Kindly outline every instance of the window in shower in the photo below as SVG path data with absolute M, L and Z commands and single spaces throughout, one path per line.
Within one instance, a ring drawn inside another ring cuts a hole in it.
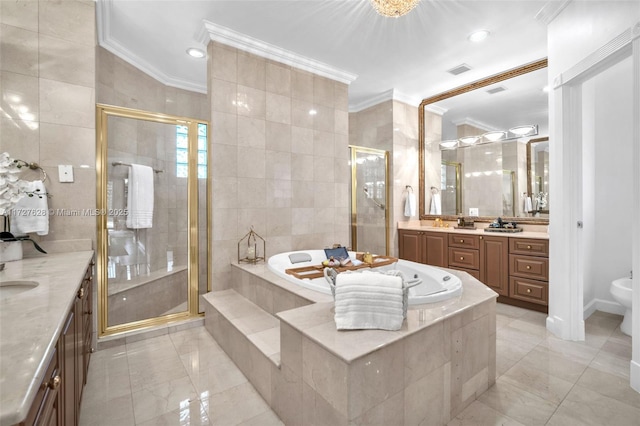
M 188 175 L 188 127 L 183 125 L 178 125 L 176 128 L 176 176 L 180 178 L 186 178 Z M 197 160 L 198 168 L 197 174 L 199 179 L 207 179 L 207 125 L 199 122 L 198 127 L 198 147 Z

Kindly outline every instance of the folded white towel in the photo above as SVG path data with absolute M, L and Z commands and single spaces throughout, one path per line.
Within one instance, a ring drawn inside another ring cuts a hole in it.
M 337 330 L 364 329 L 398 330 L 402 327 L 403 319 L 403 282 L 402 277 L 366 271 L 361 273 L 339 273 L 336 279 L 335 302 L 335 321 Z
M 415 216 L 416 212 L 416 198 L 414 193 L 410 191 L 407 195 L 405 202 L 405 207 L 404 214 L 406 217 L 410 217 Z
M 37 233 L 37 235 L 47 235 L 49 230 L 49 213 L 46 189 L 42 181 L 37 180 L 25 184 L 23 190 L 30 194 L 25 196 L 14 206 L 11 217 L 11 232 L 15 235 L 23 235 L 29 233 Z
M 438 193 L 432 194 L 432 195 L 430 207 L 430 214 L 437 214 L 437 215 L 441 214 L 441 195 Z
M 154 203 L 154 186 L 153 177 L 154 173 L 151 167 L 136 164 L 132 164 L 129 171 L 128 186 L 128 213 L 126 221 L 126 226 L 133 229 L 148 228 L 152 228 Z

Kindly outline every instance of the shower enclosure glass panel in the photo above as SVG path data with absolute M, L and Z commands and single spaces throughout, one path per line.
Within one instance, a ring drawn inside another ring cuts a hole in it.
M 353 146 L 351 146 L 351 161 L 352 183 L 351 187 L 352 249 L 359 251 L 366 251 L 377 254 L 388 255 L 389 249 L 388 208 L 389 204 L 388 183 L 388 153 L 385 151 Z
M 442 215 L 456 215 L 462 213 L 462 189 L 460 184 L 461 174 L 461 163 L 455 162 L 442 162 L 441 167 L 441 188 L 440 186 Z
M 102 201 L 108 215 L 99 219 L 99 288 L 100 334 L 110 334 L 146 326 L 154 325 L 198 314 L 198 295 L 206 293 L 208 286 L 208 244 L 207 231 L 209 223 L 208 180 L 208 123 L 176 117 L 98 105 L 99 205 Z M 130 172 L 135 163 L 153 168 L 153 183 L 130 195 L 132 185 Z M 127 223 L 127 216 L 134 213 L 132 207 L 147 199 L 141 208 L 152 210 L 151 225 Z M 103 197 L 99 187 L 105 188 Z

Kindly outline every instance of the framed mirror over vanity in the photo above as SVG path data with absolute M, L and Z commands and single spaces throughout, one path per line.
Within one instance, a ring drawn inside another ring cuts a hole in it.
M 548 120 L 547 71 L 547 60 L 543 59 L 422 100 L 419 109 L 419 211 L 421 220 L 455 220 L 459 215 L 472 216 L 479 222 L 490 222 L 498 217 L 519 223 L 548 224 L 549 210 L 548 162 L 549 158 Z
M 499 294 L 498 301 L 544 312 L 548 310 L 549 238 L 546 231 L 549 220 L 549 147 L 548 127 L 547 59 L 542 59 L 489 77 L 423 100 L 419 107 L 419 205 L 420 223 L 399 224 L 398 242 L 400 258 L 417 262 L 466 272 Z M 460 216 L 474 219 L 471 227 L 453 227 Z M 498 217 L 510 227 L 504 228 L 486 228 Z M 517 229 L 510 228 L 515 221 Z

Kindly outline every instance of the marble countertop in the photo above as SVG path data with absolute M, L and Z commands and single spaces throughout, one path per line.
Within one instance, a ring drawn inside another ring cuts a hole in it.
M 548 233 L 546 232 L 547 226 L 535 225 L 517 225 L 522 228 L 524 231 L 515 233 L 497 232 L 485 232 L 483 228 L 487 227 L 476 223 L 477 229 L 455 229 L 452 224 L 448 227 L 437 227 L 421 225 L 419 222 L 398 222 L 398 229 L 434 232 L 458 233 L 460 234 L 475 235 L 522 238 L 543 239 L 549 239 Z M 488 223 L 483 224 L 488 226 Z
M 318 303 L 278 313 L 279 318 L 335 355 L 349 363 L 378 349 L 425 328 L 458 314 L 465 312 L 472 312 L 473 308 L 483 303 L 496 298 L 498 294 L 465 272 L 441 268 L 461 278 L 463 286 L 462 295 L 436 303 L 409 306 L 406 320 L 400 330 L 396 331 L 374 330 L 361 330 L 337 331 L 334 319 L 334 303 Z
M 5 270 L 0 272 L 0 282 L 16 280 L 36 281 L 40 284 L 35 288 L 13 296 L 0 300 L 0 426 L 13 425 L 25 419 L 42 379 L 67 315 L 73 304 L 75 296 L 93 255 L 93 251 L 52 254 L 6 263 Z

